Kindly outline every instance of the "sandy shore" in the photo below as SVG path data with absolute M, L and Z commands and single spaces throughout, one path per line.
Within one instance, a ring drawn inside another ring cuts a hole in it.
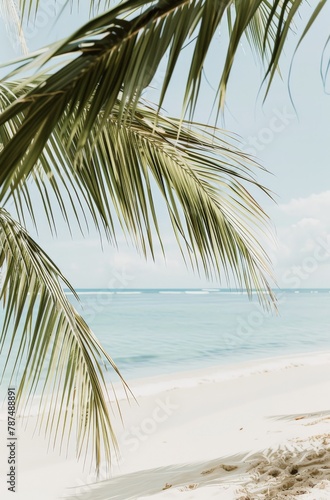
M 115 416 L 115 426 L 121 452 L 119 462 L 114 458 L 111 478 L 103 466 L 100 475 L 101 482 L 95 485 L 95 475 L 80 462 L 76 463 L 72 449 L 67 459 L 51 449 L 47 451 L 47 440 L 33 432 L 35 417 L 30 418 L 28 425 L 21 419 L 18 432 L 17 453 L 17 491 L 15 495 L 7 491 L 6 478 L 7 469 L 6 422 L 0 419 L 0 499 L 49 500 L 64 498 L 90 500 L 164 499 L 203 500 L 218 498 L 224 500 L 284 499 L 318 500 L 330 499 L 330 353 L 265 360 L 258 362 L 136 381 L 130 384 L 140 404 L 121 400 L 125 428 Z

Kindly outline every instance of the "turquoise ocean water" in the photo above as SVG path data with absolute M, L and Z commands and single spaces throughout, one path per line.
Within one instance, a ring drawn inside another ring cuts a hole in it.
M 80 290 L 81 306 L 80 311 L 126 378 L 130 379 L 170 373 L 269 357 L 318 351 L 330 350 L 330 289 L 283 290 L 278 292 L 278 315 L 265 312 L 259 304 L 256 296 L 250 301 L 246 293 L 217 289 L 183 290 L 145 290 L 137 289 L 127 290 Z
M 133 290 L 116 289 L 112 290 L 78 290 L 81 300 L 78 309 L 115 362 L 127 380 L 215 366 L 219 366 L 277 356 L 330 350 L 330 289 L 311 290 L 307 289 L 277 291 L 279 315 L 266 313 L 259 304 L 256 295 L 251 302 L 246 293 L 218 289 L 182 290 L 137 289 Z M 110 369 L 109 380 L 114 381 L 118 380 Z M 1 383 L 3 389 L 8 382 L 6 376 Z M 0 360 L 2 366 L 4 358 L 2 353 Z M 67 295 L 73 301 L 72 294 Z

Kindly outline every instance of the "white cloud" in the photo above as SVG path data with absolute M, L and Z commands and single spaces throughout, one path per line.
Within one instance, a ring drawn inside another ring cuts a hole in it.
M 330 212 L 330 190 L 316 194 L 312 194 L 307 197 L 303 198 L 296 198 L 292 199 L 289 203 L 279 205 L 279 209 L 287 215 L 297 217 L 301 219 L 308 218 L 324 221 L 328 220 L 328 215 Z
M 277 229 L 279 245 L 276 257 L 276 269 L 278 280 L 281 286 L 304 287 L 330 287 L 330 246 L 328 242 L 330 238 L 330 191 L 326 191 L 316 194 L 312 194 L 304 198 L 293 198 L 289 203 L 280 205 L 274 218 L 280 221 Z

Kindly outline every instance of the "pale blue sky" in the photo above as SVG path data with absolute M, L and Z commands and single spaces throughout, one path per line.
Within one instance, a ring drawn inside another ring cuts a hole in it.
M 293 64 L 290 86 L 296 111 L 292 107 L 287 86 L 289 69 L 295 42 L 298 37 L 293 35 L 282 60 L 282 81 L 278 78 L 272 88 L 265 104 L 262 104 L 263 92 L 258 95 L 262 74 L 252 55 L 246 42 L 242 42 L 230 81 L 225 116 L 225 128 L 240 135 L 246 151 L 257 156 L 260 161 L 272 174 L 258 173 L 258 179 L 274 192 L 277 205 L 264 198 L 259 198 L 271 217 L 278 242 L 270 247 L 278 283 L 282 286 L 303 287 L 330 287 L 330 172 L 329 168 L 330 130 L 330 97 L 326 93 L 320 75 L 320 63 L 322 51 L 329 32 L 330 2 L 323 13 L 298 51 Z M 120 247 L 118 251 L 106 246 L 102 252 L 97 235 L 93 233 L 85 240 L 77 234 L 71 239 L 66 230 L 61 231 L 57 240 L 53 241 L 44 223 L 40 225 L 39 241 L 76 287 L 107 287 L 116 286 L 139 287 L 193 287 L 206 286 L 207 282 L 185 270 L 168 225 L 164 222 L 165 246 L 167 253 L 166 265 L 159 253 L 156 264 L 144 262 L 133 249 L 128 248 L 123 238 L 119 238 Z M 26 27 L 26 36 L 29 49 L 33 50 L 69 32 L 88 18 L 85 12 L 74 10 L 71 14 L 68 8 L 55 24 L 55 0 L 43 0 L 35 24 Z M 195 117 L 197 121 L 206 122 L 213 119 L 210 115 L 214 96 L 213 90 L 219 75 L 217 62 L 224 56 L 225 34 L 219 33 L 214 42 L 206 67 L 206 75 L 211 85 L 204 83 Z M 183 56 L 181 68 L 178 70 L 164 106 L 170 114 L 177 114 L 184 85 L 185 64 Z M 0 25 L 1 62 L 17 57 L 14 38 Z M 154 92 L 147 93 L 150 100 L 157 91 L 157 78 Z M 57 0 L 58 9 L 65 0 Z

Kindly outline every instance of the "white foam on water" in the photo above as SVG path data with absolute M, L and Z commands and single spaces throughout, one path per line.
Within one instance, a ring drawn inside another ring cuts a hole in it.
M 110 291 L 87 291 L 79 292 L 78 290 L 77 294 L 78 296 L 83 295 L 112 295 L 116 292 Z M 71 292 L 65 292 L 65 295 L 75 295 Z

